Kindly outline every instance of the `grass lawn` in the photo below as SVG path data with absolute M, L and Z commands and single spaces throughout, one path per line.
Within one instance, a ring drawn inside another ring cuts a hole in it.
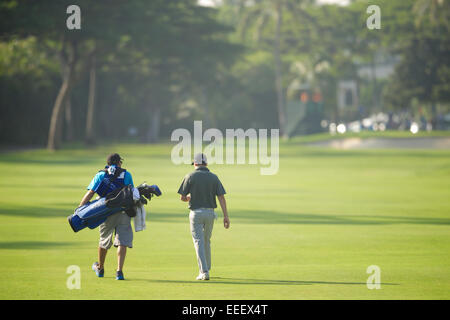
M 210 281 L 195 281 L 198 272 L 195 254 L 189 230 L 187 205 L 180 201 L 176 192 L 183 176 L 193 168 L 186 165 L 174 166 L 170 160 L 171 144 L 149 145 L 126 144 L 90 149 L 69 149 L 51 153 L 41 150 L 0 154 L 0 245 L 1 299 L 450 299 L 450 151 L 374 150 L 346 151 L 312 148 L 293 143 L 283 143 L 280 147 L 280 168 L 277 175 L 263 176 L 259 174 L 260 165 L 214 165 L 210 168 L 220 177 L 226 189 L 231 221 L 230 230 L 223 229 L 220 210 L 212 237 L 213 261 Z M 97 258 L 98 230 L 86 229 L 74 234 L 67 222 L 67 217 L 79 203 L 91 179 L 103 166 L 107 155 L 113 151 L 118 152 L 125 158 L 124 165 L 132 174 L 136 185 L 144 181 L 161 186 L 164 195 L 152 200 L 147 207 L 147 230 L 135 233 L 134 248 L 128 251 L 124 272 L 127 281 L 115 281 L 116 251 L 111 249 L 106 259 L 105 278 L 97 279 L 90 267 Z M 66 288 L 67 268 L 70 264 L 81 267 L 81 290 L 70 290 Z M 368 290 L 366 283 L 368 276 L 366 270 L 372 264 L 381 268 L 381 290 Z

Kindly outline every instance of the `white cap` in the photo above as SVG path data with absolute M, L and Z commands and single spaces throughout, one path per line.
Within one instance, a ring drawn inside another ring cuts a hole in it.
M 193 160 L 192 164 L 202 165 L 202 164 L 206 165 L 207 163 L 207 157 L 203 153 L 199 153 L 194 156 L 194 162 Z

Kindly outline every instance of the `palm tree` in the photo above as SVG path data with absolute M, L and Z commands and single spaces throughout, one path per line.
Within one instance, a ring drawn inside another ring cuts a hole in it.
M 238 29 L 243 38 L 250 28 L 254 27 L 254 32 L 253 39 L 258 43 L 262 38 L 263 29 L 267 29 L 268 25 L 272 23 L 272 31 L 268 39 L 264 39 L 270 43 L 274 60 L 275 82 L 275 86 L 277 97 L 277 107 L 278 119 L 280 130 L 280 135 L 287 138 L 287 133 L 286 129 L 287 123 L 285 104 L 285 91 L 283 87 L 282 45 L 283 35 L 283 15 L 286 10 L 295 14 L 299 19 L 294 20 L 299 21 L 304 17 L 310 18 L 302 5 L 311 3 L 311 0 L 257 0 L 251 1 L 241 0 L 239 3 L 239 20 Z

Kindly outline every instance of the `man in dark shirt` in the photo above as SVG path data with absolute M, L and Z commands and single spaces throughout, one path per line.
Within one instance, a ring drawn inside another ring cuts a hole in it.
M 217 196 L 224 215 L 224 226 L 227 230 L 230 225 L 224 194 L 226 193 L 218 177 L 207 169 L 207 160 L 204 154 L 200 153 L 195 155 L 193 164 L 195 167 L 195 171 L 185 176 L 178 191 L 181 196 L 181 200 L 185 202 L 189 202 L 190 216 L 190 228 L 196 252 L 199 269 L 199 276 L 195 279 L 200 280 L 209 280 L 209 272 L 211 268 L 211 255 L 210 240 L 216 215 L 213 209 L 217 208 L 216 197 Z

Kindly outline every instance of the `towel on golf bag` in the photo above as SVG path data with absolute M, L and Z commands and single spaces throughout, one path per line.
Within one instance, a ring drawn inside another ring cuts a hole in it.
M 138 232 L 146 229 L 146 224 L 145 220 L 146 216 L 146 212 L 143 204 L 141 204 L 136 207 L 136 215 L 134 218 L 134 222 L 135 232 Z

